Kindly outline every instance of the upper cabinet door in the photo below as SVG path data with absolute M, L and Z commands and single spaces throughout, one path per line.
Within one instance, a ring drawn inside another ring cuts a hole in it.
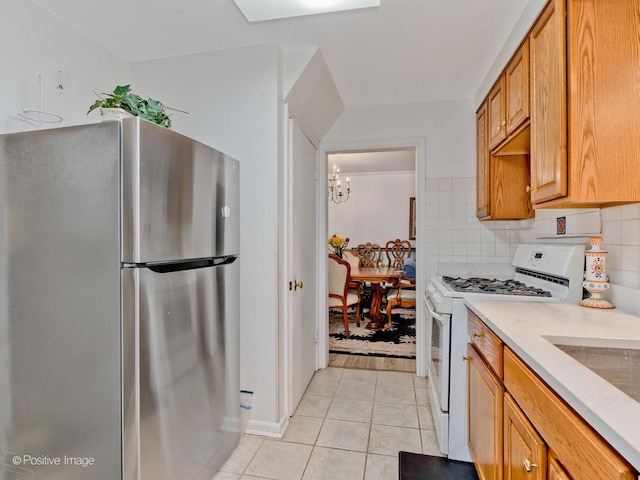
M 640 61 L 640 24 L 638 16 L 640 11 L 640 0 L 618 0 L 611 2 L 596 0 L 571 0 L 568 5 L 568 34 L 569 116 L 570 194 L 573 201 L 594 202 L 640 202 L 640 163 L 638 155 L 640 151 Z
M 529 117 L 529 42 L 527 38 L 522 45 L 512 58 L 505 71 L 506 99 L 506 134 L 510 135 L 516 131 Z
M 488 126 L 487 103 L 485 102 L 476 113 L 477 155 L 477 210 L 476 214 L 479 219 L 490 215 L 490 154 L 488 144 L 488 134 L 487 130 Z
M 507 136 L 505 113 L 506 106 L 505 89 L 505 78 L 502 74 L 501 76 L 490 92 L 488 98 L 488 112 L 489 144 L 489 149 L 492 150 L 505 140 Z
M 565 7 L 565 0 L 552 0 L 538 19 L 529 37 L 531 61 L 531 202 L 537 203 L 567 196 L 567 123 L 566 92 L 566 55 L 565 40 L 566 36 Z

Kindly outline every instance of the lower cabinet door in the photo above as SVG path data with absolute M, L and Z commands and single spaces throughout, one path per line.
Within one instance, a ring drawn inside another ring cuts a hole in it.
M 543 440 L 509 394 L 504 395 L 504 480 L 545 480 L 547 476 L 547 448 Z
M 469 445 L 480 480 L 493 480 L 502 479 L 502 441 L 503 399 L 504 391 L 501 383 L 484 362 L 473 345 L 469 344 L 467 348 L 468 355 L 469 383 Z
M 566 472 L 552 453 L 550 450 L 548 457 L 548 480 L 571 480 L 570 476 Z

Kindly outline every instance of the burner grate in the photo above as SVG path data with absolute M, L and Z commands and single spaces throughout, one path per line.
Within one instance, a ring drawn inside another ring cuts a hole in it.
M 507 295 L 533 296 L 542 297 L 552 297 L 551 293 L 543 289 L 530 286 L 528 286 L 522 282 L 513 279 L 505 280 L 492 279 L 477 277 L 466 278 L 443 276 L 442 279 L 446 283 L 455 291 L 462 292 Z

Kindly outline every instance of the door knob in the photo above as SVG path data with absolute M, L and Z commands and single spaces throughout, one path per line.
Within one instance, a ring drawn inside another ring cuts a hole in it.
M 294 280 L 294 291 L 298 289 L 302 289 L 303 287 L 303 282 L 301 281 Z

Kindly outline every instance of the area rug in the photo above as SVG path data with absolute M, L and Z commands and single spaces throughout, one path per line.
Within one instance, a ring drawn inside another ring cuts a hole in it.
M 369 320 L 366 316 L 368 309 L 364 309 L 365 316 L 361 321 L 360 328 L 355 325 L 355 310 L 349 309 L 349 321 L 350 338 L 346 337 L 342 315 L 339 311 L 329 313 L 329 353 L 376 356 L 415 359 L 416 352 L 415 308 L 395 308 L 392 312 L 392 329 L 386 330 L 386 314 L 384 318 L 385 329 L 377 331 L 369 330 L 365 328 Z
M 400 480 L 479 480 L 473 463 L 450 460 L 446 458 L 400 451 L 399 456 L 399 476 Z

